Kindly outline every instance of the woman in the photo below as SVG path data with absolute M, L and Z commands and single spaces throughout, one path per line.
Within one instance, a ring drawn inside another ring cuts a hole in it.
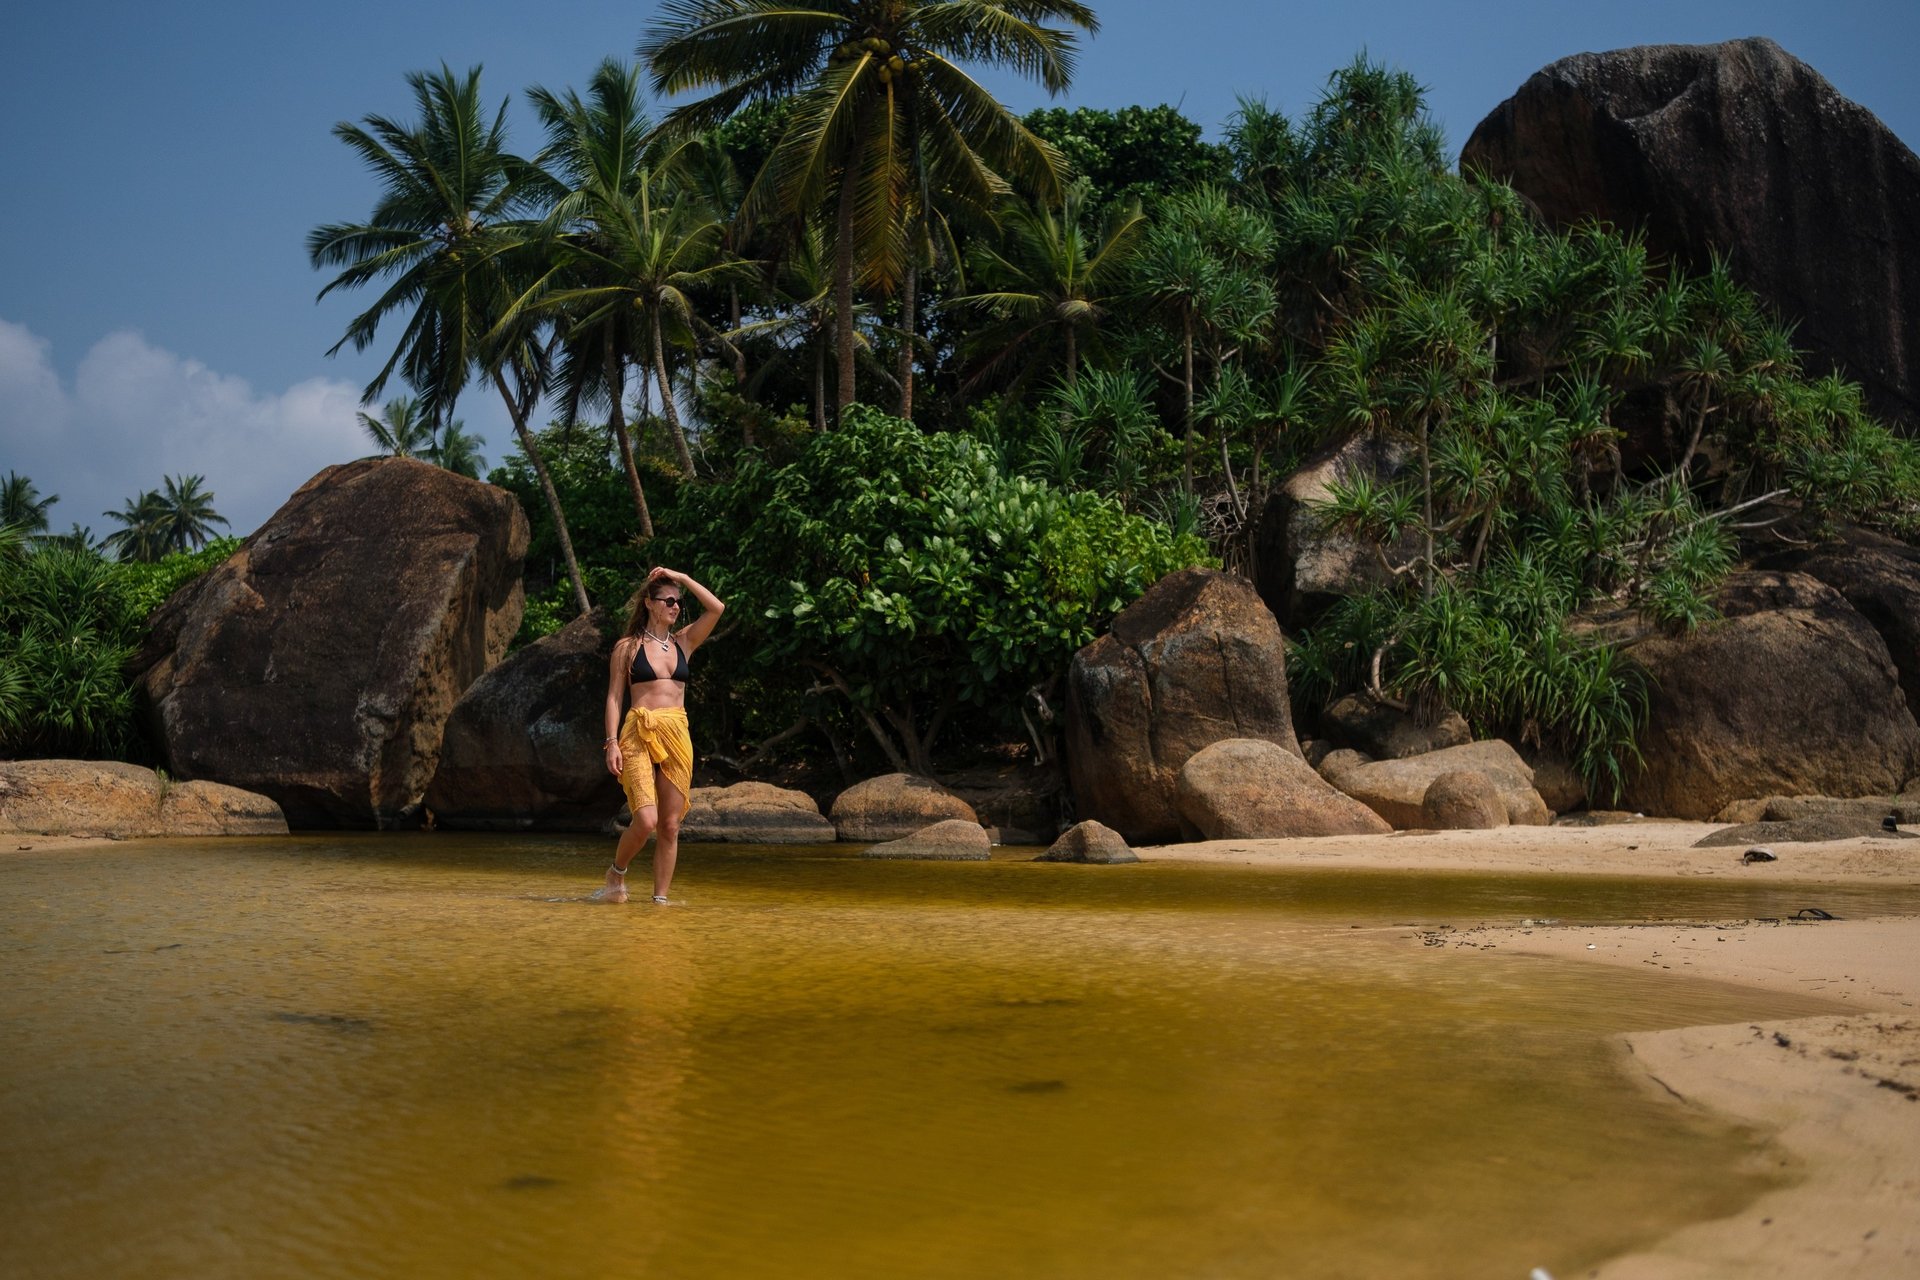
M 650 835 L 657 835 L 653 869 L 653 903 L 665 904 L 677 857 L 679 824 L 689 804 L 693 756 L 684 707 L 690 655 L 710 636 L 725 606 L 715 595 L 683 573 L 657 566 L 650 572 L 611 659 L 605 710 L 606 739 L 603 745 L 607 767 L 621 782 L 633 814 L 596 898 L 614 903 L 627 901 L 626 871 Z M 702 605 L 699 619 L 676 630 L 686 592 Z

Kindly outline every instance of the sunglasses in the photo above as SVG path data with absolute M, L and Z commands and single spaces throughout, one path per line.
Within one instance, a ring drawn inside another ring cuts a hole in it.
M 679 597 L 651 597 L 654 601 L 669 607 L 677 608 L 681 606 L 681 601 Z

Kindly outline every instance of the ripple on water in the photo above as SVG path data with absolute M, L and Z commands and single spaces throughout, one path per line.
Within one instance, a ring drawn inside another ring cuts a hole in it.
M 677 889 L 687 909 L 576 908 L 606 854 L 597 841 L 437 836 L 117 846 L 111 895 L 76 854 L 12 855 L 0 880 L 10 966 L 0 1005 L 10 1044 L 0 1069 L 0 1271 L 31 1276 L 479 1276 L 645 1274 L 653 1277 L 1462 1275 L 1567 1272 L 1688 1220 L 1732 1211 L 1776 1176 L 1755 1137 L 1676 1110 L 1632 1082 L 1610 1038 L 1621 1030 L 1811 1012 L 1826 1006 L 1672 978 L 1423 949 L 1410 929 L 1491 919 L 1781 915 L 1803 905 L 1718 885 L 1393 875 L 1276 875 L 1213 867 L 878 863 L 832 851 L 690 850 Z M 1837 889 L 1820 902 L 1842 915 L 1864 901 Z

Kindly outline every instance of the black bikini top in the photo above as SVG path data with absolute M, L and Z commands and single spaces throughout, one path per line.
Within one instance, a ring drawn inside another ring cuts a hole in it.
M 666 678 L 685 685 L 690 677 L 686 652 L 675 639 L 673 645 L 677 654 L 677 664 L 671 677 L 660 677 L 646 658 L 644 639 L 636 648 L 634 658 L 630 668 L 630 682 L 646 682 Z

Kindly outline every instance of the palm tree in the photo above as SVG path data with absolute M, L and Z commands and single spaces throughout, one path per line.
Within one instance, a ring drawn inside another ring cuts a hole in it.
M 168 552 L 162 530 L 165 499 L 159 490 L 147 490 L 127 500 L 120 510 L 103 512 L 108 518 L 120 523 L 121 527 L 102 540 L 101 548 L 112 551 L 122 561 L 155 562 Z
M 388 280 L 375 303 L 353 319 L 331 355 L 350 342 L 360 351 L 372 344 L 383 319 L 404 315 L 404 328 L 391 356 L 364 392 L 368 402 L 378 397 L 396 368 L 419 394 L 422 409 L 435 424 L 448 421 L 457 396 L 477 370 L 499 390 L 543 491 L 581 613 L 591 609 L 561 504 L 528 421 L 551 369 L 535 333 L 502 331 L 498 320 L 519 293 L 514 273 L 528 269 L 534 228 L 520 216 L 532 212 L 552 185 L 537 168 L 506 150 L 505 102 L 488 125 L 480 95 L 478 67 L 459 78 L 444 64 L 438 74 L 408 74 L 421 122 L 411 127 L 378 115 L 336 125 L 333 133 L 357 153 L 379 182 L 382 193 L 367 222 L 326 224 L 308 234 L 308 251 L 315 268 L 342 267 L 320 294 Z
M 228 525 L 229 521 L 214 510 L 213 503 L 215 496 L 212 492 L 202 492 L 205 476 L 164 477 L 164 493 L 160 496 L 158 527 L 167 553 L 201 549 L 213 535 L 213 524 Z
M 1071 386 L 1077 379 L 1082 336 L 1090 336 L 1106 312 L 1108 286 L 1146 221 L 1137 203 L 1114 210 L 1097 236 L 1088 234 L 1082 217 L 1090 186 L 1083 179 L 1069 186 L 1060 210 L 1018 205 L 1008 218 L 1009 230 L 1004 252 L 987 249 L 978 253 L 973 273 L 991 287 L 954 301 L 984 307 L 1002 322 L 976 339 L 989 347 L 988 370 L 1015 356 L 1024 356 L 1033 367 L 1051 355 L 1051 338 L 1064 344 L 1065 382 Z
M 689 136 L 710 129 L 748 105 L 793 99 L 792 117 L 748 195 L 749 207 L 773 207 L 800 218 L 834 200 L 834 284 L 839 406 L 855 400 L 854 286 L 856 273 L 883 292 L 901 286 L 909 272 L 915 193 L 932 191 L 986 209 L 1008 190 L 1005 174 L 1026 183 L 1041 200 L 1057 200 L 1062 160 L 962 68 L 965 61 L 1036 77 L 1052 94 L 1062 93 L 1071 82 L 1076 34 L 1042 24 L 1053 19 L 1092 33 L 1099 27 L 1091 8 L 1075 0 L 823 0 L 778 7 L 763 0 L 667 0 L 660 22 L 638 47 L 651 68 L 653 89 L 664 95 L 717 87 L 718 92 L 674 110 L 666 128 Z
M 41 498 L 36 487 L 29 477 L 10 471 L 4 482 L 0 482 L 0 527 L 15 528 L 25 537 L 45 532 L 48 527 L 48 508 L 60 498 L 57 494 Z
M 430 447 L 426 455 L 427 460 L 451 472 L 474 479 L 479 479 L 484 461 L 478 449 L 485 444 L 484 438 L 467 434 L 462 421 L 457 419 L 447 423 L 440 431 L 438 439 Z
M 651 155 L 646 139 L 651 127 L 640 101 L 638 71 L 609 58 L 594 71 L 585 100 L 569 89 L 563 97 L 537 85 L 528 95 L 548 132 L 549 144 L 541 159 L 565 188 L 548 216 L 549 233 L 593 242 L 605 213 L 626 203 L 649 178 Z M 634 506 L 640 535 L 651 538 L 654 529 L 625 417 L 624 402 L 627 364 L 637 358 L 646 331 L 635 316 L 619 308 L 601 308 L 595 313 L 561 318 L 565 347 L 561 368 L 562 417 L 573 421 L 583 400 L 607 402 L 609 430 L 616 442 Z M 601 283 L 584 262 L 575 262 L 570 273 L 576 283 Z
M 362 427 L 384 454 L 397 457 L 424 457 L 434 446 L 434 430 L 432 424 L 419 413 L 420 403 L 415 397 L 401 396 L 387 401 L 378 419 L 361 410 L 356 415 Z
M 530 291 L 505 314 L 507 323 L 526 315 L 557 313 L 566 317 L 570 333 L 593 331 L 602 335 L 603 352 L 614 352 L 615 333 L 637 323 L 649 355 L 669 435 L 681 473 L 692 478 L 695 466 L 676 404 L 666 352 L 669 337 L 695 348 L 701 334 L 718 334 L 697 315 L 690 295 L 701 286 L 722 284 L 744 268 L 719 254 L 720 221 L 688 194 L 672 194 L 662 208 L 653 175 L 644 172 L 632 193 L 595 190 L 581 203 L 592 225 L 588 233 L 562 237 L 557 243 L 558 266 L 540 287 Z M 618 355 L 608 354 L 608 383 L 615 388 Z

